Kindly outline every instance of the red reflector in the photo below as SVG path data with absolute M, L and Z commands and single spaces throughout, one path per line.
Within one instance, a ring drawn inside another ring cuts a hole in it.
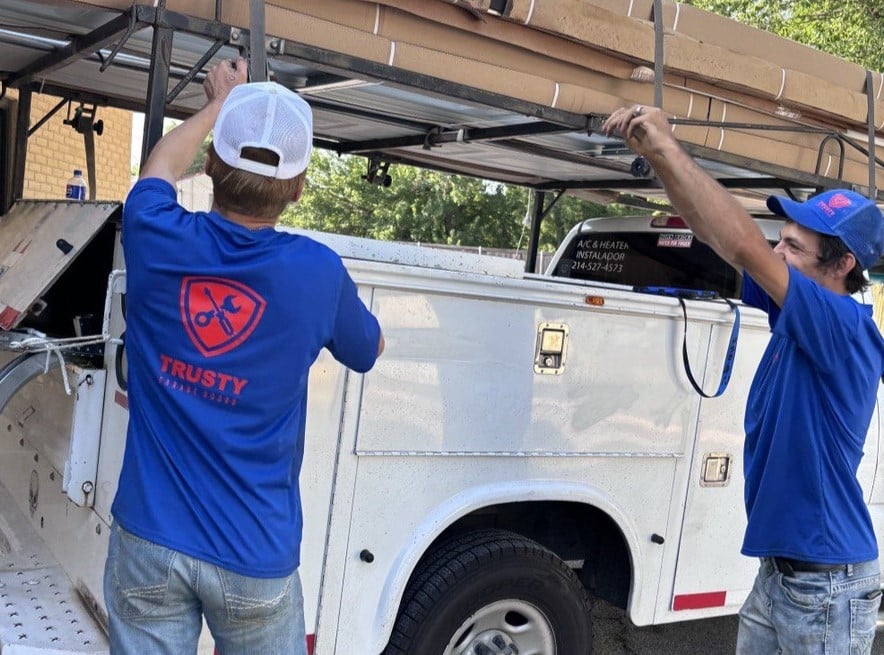
M 720 607 L 725 605 L 726 593 L 724 590 L 719 592 L 713 592 L 694 594 L 687 594 L 675 596 L 673 600 L 673 605 L 672 609 L 675 611 L 707 608 L 714 607 Z
M 115 393 L 114 399 L 115 403 L 124 408 L 128 410 L 128 400 L 127 395 L 118 390 Z
M 0 328 L 7 330 L 11 329 L 13 325 L 20 315 L 20 312 L 8 306 L 4 306 L 3 310 L 0 313 Z
M 662 216 L 658 217 L 651 218 L 651 227 L 660 228 L 671 228 L 688 229 L 689 227 L 682 217 L 678 216 Z

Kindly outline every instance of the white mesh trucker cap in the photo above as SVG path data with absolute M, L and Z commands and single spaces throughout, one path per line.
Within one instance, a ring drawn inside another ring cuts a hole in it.
M 292 179 L 306 169 L 312 152 L 312 113 L 309 105 L 294 92 L 274 82 L 258 82 L 239 85 L 233 88 L 224 102 L 214 125 L 214 147 L 217 154 L 223 161 L 232 167 L 267 177 L 279 179 Z M 241 157 L 243 147 L 263 148 L 275 152 L 279 157 L 278 166 L 265 164 Z

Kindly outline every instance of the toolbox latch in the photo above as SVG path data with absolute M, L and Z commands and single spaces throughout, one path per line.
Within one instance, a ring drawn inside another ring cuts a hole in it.
M 568 325 L 557 323 L 541 323 L 538 327 L 535 351 L 534 369 L 536 373 L 546 375 L 560 375 L 564 370 L 566 356 L 568 336 Z
M 723 453 L 709 453 L 704 456 L 700 484 L 707 487 L 720 486 L 726 486 L 730 480 L 731 462 L 731 458 L 729 454 Z

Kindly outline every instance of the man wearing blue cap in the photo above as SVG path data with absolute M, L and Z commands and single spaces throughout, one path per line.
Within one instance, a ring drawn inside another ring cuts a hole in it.
M 871 308 L 857 303 L 850 295 L 866 287 L 863 271 L 874 265 L 884 250 L 884 218 L 875 203 L 849 190 L 826 191 L 801 203 L 775 196 L 767 201 L 771 211 L 786 218 L 779 243 L 772 251 L 758 227 L 736 199 L 700 168 L 677 142 L 662 111 L 639 106 L 616 110 L 604 125 L 604 132 L 622 134 L 629 147 L 649 160 L 675 207 L 701 240 L 744 274 L 743 301 L 768 313 L 772 334 L 749 393 L 745 418 L 745 501 L 748 521 L 742 553 L 762 560 L 755 584 L 740 612 L 737 652 L 742 655 L 793 654 L 870 654 L 881 598 L 877 543 L 856 474 L 884 368 L 884 342 L 871 316 Z

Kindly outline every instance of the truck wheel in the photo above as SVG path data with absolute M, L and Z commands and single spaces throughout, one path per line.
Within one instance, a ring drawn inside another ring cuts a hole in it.
M 497 530 L 483 530 L 460 535 L 433 548 L 421 560 L 406 590 L 390 641 L 383 655 L 591 655 L 592 643 L 589 597 L 574 573 L 559 557 L 536 542 L 513 533 Z

